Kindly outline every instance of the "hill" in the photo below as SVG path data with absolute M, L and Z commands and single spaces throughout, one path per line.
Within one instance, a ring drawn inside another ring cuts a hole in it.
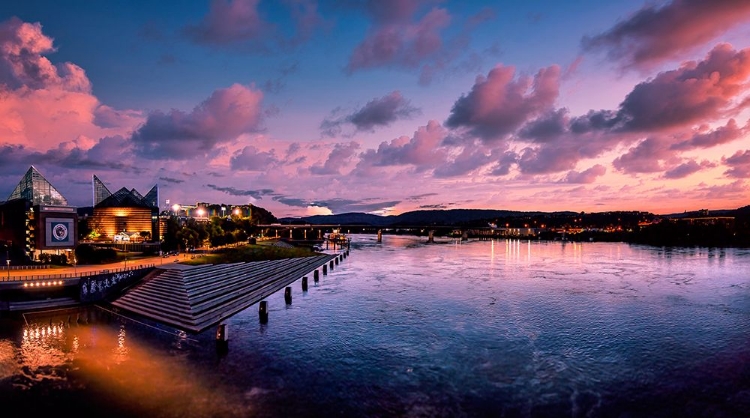
M 482 209 L 453 209 L 451 210 L 424 210 L 412 211 L 393 216 L 384 216 L 362 213 L 350 213 L 331 215 L 319 215 L 297 218 L 280 218 L 280 223 L 299 223 L 341 225 L 366 225 L 378 227 L 415 226 L 430 225 L 465 225 L 478 224 L 486 227 L 486 223 L 501 219 L 535 217 L 547 215 L 551 217 L 566 216 L 575 216 L 576 212 L 555 212 L 551 213 Z

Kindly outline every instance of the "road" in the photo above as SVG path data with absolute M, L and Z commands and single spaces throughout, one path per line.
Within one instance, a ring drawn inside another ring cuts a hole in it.
M 182 254 L 175 256 L 171 256 L 167 258 L 159 256 L 147 257 L 107 264 L 87 265 L 80 265 L 67 267 L 54 267 L 46 269 L 24 270 L 12 270 L 0 269 L 0 281 L 10 281 L 19 280 L 24 277 L 27 280 L 31 278 L 44 278 L 52 276 L 65 276 L 70 277 L 86 273 L 94 273 L 103 270 L 109 270 L 128 269 L 153 265 L 157 266 L 175 262 L 187 258 L 188 254 Z

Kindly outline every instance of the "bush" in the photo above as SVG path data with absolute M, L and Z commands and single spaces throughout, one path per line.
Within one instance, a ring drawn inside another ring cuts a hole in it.
M 75 251 L 76 257 L 78 264 L 99 264 L 117 261 L 117 252 L 113 249 L 109 248 L 103 249 L 97 249 L 88 244 L 79 244 Z
M 67 265 L 67 257 L 64 253 L 59 255 L 51 255 L 50 257 L 50 261 L 52 264 L 59 265 Z

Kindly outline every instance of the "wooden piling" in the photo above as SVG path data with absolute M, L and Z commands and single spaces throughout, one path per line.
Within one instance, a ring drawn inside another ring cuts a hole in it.
M 229 325 L 222 323 L 218 325 L 216 334 L 216 338 L 217 342 L 227 342 L 228 340 L 228 326 Z
M 267 323 L 268 319 L 267 301 L 261 301 L 259 305 L 259 318 L 261 323 Z
M 308 279 L 306 276 L 302 278 L 302 291 L 305 292 L 308 290 Z
M 285 289 L 285 294 L 284 296 L 286 304 L 289 305 L 292 303 L 292 288 L 289 286 L 288 285 Z

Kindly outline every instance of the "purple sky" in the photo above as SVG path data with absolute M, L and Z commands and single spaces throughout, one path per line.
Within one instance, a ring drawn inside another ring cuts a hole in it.
M 657 213 L 741 207 L 750 204 L 750 2 L 743 0 L 688 0 L 628 2 L 566 1 L 493 2 L 420 0 L 342 1 L 288 0 L 222 0 L 185 2 L 28 0 L 0 4 L 0 200 L 5 198 L 32 164 L 75 206 L 91 206 L 91 177 L 96 174 L 112 191 L 125 187 L 144 193 L 158 183 L 162 204 L 205 202 L 260 205 L 279 217 L 352 212 L 394 214 L 417 209 L 481 208 L 554 211 L 646 210 Z

